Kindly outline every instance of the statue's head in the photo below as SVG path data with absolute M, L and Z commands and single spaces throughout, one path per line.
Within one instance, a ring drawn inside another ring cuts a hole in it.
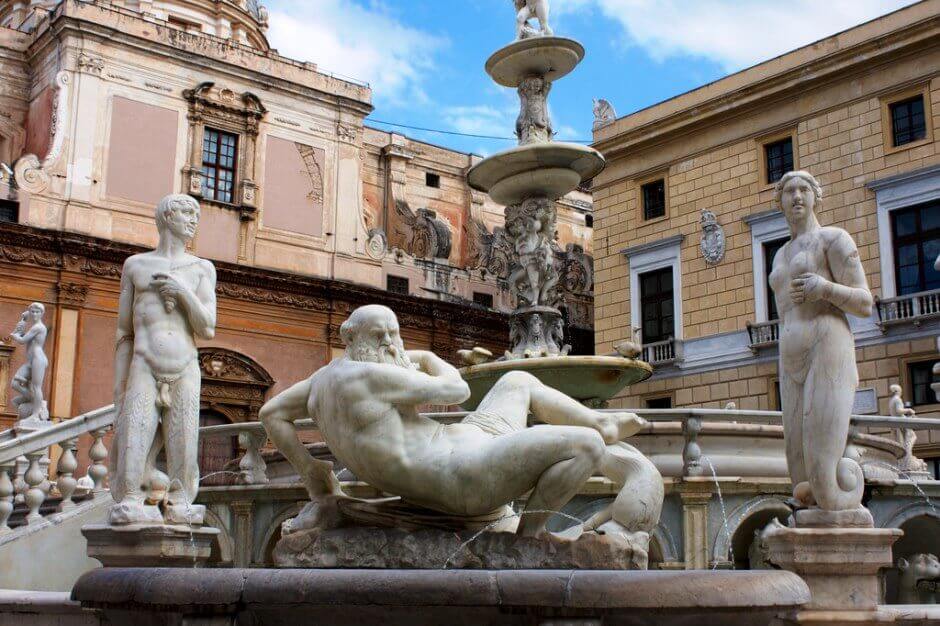
M 380 305 L 368 305 L 356 309 L 342 325 L 340 331 L 341 337 L 347 347 L 346 354 L 349 359 L 355 361 L 381 363 L 411 368 L 412 364 L 406 353 L 400 334 L 400 329 L 395 313 L 387 307 Z
M 45 306 L 41 303 L 35 302 L 30 304 L 27 310 L 28 318 L 34 323 L 39 321 L 43 318 L 45 311 Z
M 902 388 L 898 384 L 894 384 L 889 387 L 891 394 L 896 396 L 900 396 L 902 392 Z
M 785 174 L 777 183 L 774 190 L 774 199 L 783 212 L 788 222 L 802 221 L 815 212 L 816 207 L 823 195 L 822 188 L 816 178 L 806 171 L 792 171 Z
M 183 194 L 172 194 L 163 198 L 157 206 L 155 218 L 158 232 L 161 238 L 168 233 L 187 242 L 195 236 L 200 217 L 200 206 L 196 198 Z

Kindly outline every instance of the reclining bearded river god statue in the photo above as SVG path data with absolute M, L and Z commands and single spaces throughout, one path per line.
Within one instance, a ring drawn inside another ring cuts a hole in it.
M 468 567 L 524 567 L 645 568 L 649 535 L 659 518 L 663 499 L 662 479 L 652 462 L 622 440 L 639 432 L 646 422 L 632 413 L 601 413 L 588 408 L 521 371 L 504 374 L 476 410 L 457 423 L 445 424 L 417 413 L 419 404 L 456 405 L 468 399 L 470 391 L 457 369 L 429 351 L 404 350 L 395 313 L 382 305 L 359 307 L 340 328 L 347 353 L 265 404 L 260 415 L 270 438 L 301 476 L 313 501 L 297 517 L 285 524 L 285 534 L 274 554 L 280 566 L 333 567 L 442 567 L 454 555 L 453 565 Z M 597 471 L 624 486 L 609 507 L 561 538 L 546 531 L 548 519 L 568 503 Z M 397 498 L 369 502 L 345 496 L 329 462 L 313 459 L 296 434 L 294 420 L 312 417 L 337 460 L 369 485 Z M 486 534 L 487 549 L 473 554 L 473 541 L 463 551 L 459 531 L 503 530 Z M 511 504 L 529 494 L 521 518 L 513 513 Z M 526 426 L 530 412 L 541 425 Z M 413 533 L 425 533 L 415 542 Z

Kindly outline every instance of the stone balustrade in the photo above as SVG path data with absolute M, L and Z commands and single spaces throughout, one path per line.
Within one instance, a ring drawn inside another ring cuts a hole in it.
M 664 341 L 649 343 L 642 346 L 642 360 L 654 366 L 661 366 L 671 364 L 681 360 L 680 345 L 678 341 L 672 337 Z
M 907 323 L 918 325 L 925 321 L 933 319 L 940 319 L 940 289 L 876 300 L 879 322 L 882 330 L 886 330 L 889 326 Z
M 767 322 L 753 323 L 748 322 L 747 327 L 749 335 L 749 346 L 752 352 L 756 353 L 762 349 L 772 347 L 778 345 L 779 337 L 780 324 L 779 320 L 772 320 Z

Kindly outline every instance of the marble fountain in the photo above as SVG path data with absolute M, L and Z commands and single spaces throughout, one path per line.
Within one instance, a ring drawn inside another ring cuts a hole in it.
M 479 348 L 465 353 L 461 371 L 430 352 L 405 350 L 394 313 L 381 306 L 361 307 L 341 327 L 347 353 L 272 400 L 261 411 L 263 430 L 306 489 L 305 506 L 284 523 L 269 569 L 208 569 L 218 531 L 205 524 L 205 507 L 197 504 L 192 455 L 198 435 L 187 411 L 195 383 L 184 365 L 196 337 L 212 334 L 216 307 L 205 262 L 185 254 L 185 242 L 194 235 L 199 207 L 184 196 L 170 196 L 157 210 L 162 240 L 156 251 L 127 264 L 125 282 L 138 296 L 122 298 L 121 317 L 128 327 L 117 349 L 128 365 L 119 369 L 112 507 L 107 524 L 84 528 L 89 554 L 106 565 L 78 580 L 71 597 L 106 623 L 189 624 L 642 624 L 869 624 L 894 619 L 879 608 L 878 575 L 901 531 L 874 528 L 860 500 L 861 465 L 847 453 L 850 408 L 834 399 L 826 407 L 834 425 L 796 457 L 778 444 L 799 429 L 818 429 L 811 411 L 794 423 L 792 395 L 785 395 L 782 433 L 777 416 L 752 414 L 749 427 L 711 423 L 708 411 L 638 415 L 599 408 L 624 387 L 652 375 L 634 345 L 623 345 L 614 356 L 570 357 L 564 343 L 551 250 L 555 227 L 554 201 L 604 169 L 604 158 L 590 147 L 555 142 L 546 99 L 553 83 L 573 71 L 584 56 L 583 46 L 550 31 L 547 0 L 516 0 L 517 40 L 493 54 L 485 68 L 497 84 L 519 90 L 518 146 L 482 161 L 468 173 L 470 185 L 506 205 L 506 227 L 514 242 L 516 262 L 510 281 L 518 305 L 511 318 L 510 350 L 498 360 Z M 779 569 L 649 571 L 651 538 L 663 512 L 666 484 L 706 477 L 705 462 L 729 474 L 763 462 L 770 476 L 793 479 L 798 514 L 766 531 L 767 556 Z M 838 335 L 840 306 L 865 305 L 864 273 L 846 286 L 816 275 L 794 276 L 784 312 L 811 305 L 835 329 L 833 342 L 844 349 L 846 337 Z M 799 174 L 779 191 L 792 228 L 822 238 L 812 213 L 813 182 Z M 190 340 L 155 349 L 142 363 L 132 353 L 135 337 L 157 332 L 156 317 Z M 611 495 L 586 518 L 564 514 L 600 478 Z M 296 433 L 313 419 L 338 465 L 311 454 Z M 892 462 L 901 453 L 882 441 L 854 434 L 852 442 Z M 418 405 L 462 405 L 466 413 L 419 415 Z M 369 495 L 337 477 L 340 466 L 372 489 Z M 170 469 L 162 472 L 153 462 L 161 446 L 166 448 Z M 706 461 L 698 439 L 714 441 Z M 162 415 L 166 441 L 155 426 Z

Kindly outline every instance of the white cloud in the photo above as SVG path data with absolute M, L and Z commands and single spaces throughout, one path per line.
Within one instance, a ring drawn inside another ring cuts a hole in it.
M 364 4 L 358 0 L 269 0 L 270 28 L 268 35 L 272 46 L 281 54 L 294 59 L 316 63 L 323 70 L 369 82 L 376 98 L 393 105 L 428 101 L 423 85 L 433 74 L 436 53 L 448 44 L 446 39 L 405 24 L 384 4 L 376 0 Z
M 684 56 L 703 57 L 718 63 L 727 71 L 735 71 L 774 57 L 908 5 L 913 4 L 915 0 L 791 0 L 784 2 L 773 0 L 559 0 L 553 9 L 562 16 L 597 8 L 606 18 L 618 21 L 626 34 L 626 43 L 639 46 L 656 60 Z
M 488 105 L 472 105 L 470 106 L 456 106 L 444 108 L 442 117 L 447 127 L 461 133 L 498 137 L 512 137 L 515 123 L 515 115 L 511 109 L 501 109 Z

